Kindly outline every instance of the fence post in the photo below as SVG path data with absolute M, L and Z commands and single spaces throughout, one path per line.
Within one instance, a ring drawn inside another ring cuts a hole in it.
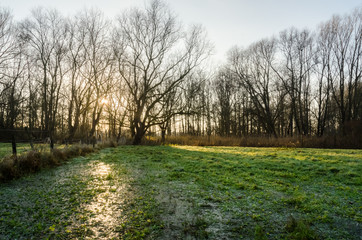
M 51 152 L 54 148 L 54 144 L 53 139 L 54 138 L 50 137 L 50 146 Z
M 32 136 L 29 131 L 27 127 L 25 127 L 25 130 L 29 138 L 31 149 L 34 150 L 34 148 Z
M 13 132 L 12 137 L 12 152 L 15 157 L 17 156 L 17 151 L 15 137 Z

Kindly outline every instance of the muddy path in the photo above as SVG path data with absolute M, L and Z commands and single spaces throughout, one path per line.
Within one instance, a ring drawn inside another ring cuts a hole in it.
M 141 148 L 126 147 L 105 149 L 85 157 L 78 157 L 56 168 L 46 170 L 0 185 L 0 239 L 171 239 L 203 239 L 208 237 L 207 232 L 221 232 L 213 237 L 227 236 L 215 220 L 220 218 L 217 205 L 207 205 L 207 209 L 200 208 L 194 198 L 194 192 L 199 192 L 198 186 L 191 184 L 183 184 L 168 178 L 169 172 L 158 166 L 159 160 L 166 161 L 160 152 Z M 206 226 L 200 211 L 204 214 L 209 214 L 214 224 Z M 156 158 L 156 163 L 151 159 Z
M 110 149 L 105 149 L 99 153 L 84 157 L 78 157 L 61 166 L 54 169 L 45 170 L 39 173 L 8 183 L 0 185 L 0 239 L 41 239 L 45 238 L 62 239 L 118 239 L 122 237 L 119 228 L 127 219 L 126 206 L 132 200 L 134 192 L 130 190 L 129 184 L 131 179 L 121 164 L 116 164 L 109 159 Z

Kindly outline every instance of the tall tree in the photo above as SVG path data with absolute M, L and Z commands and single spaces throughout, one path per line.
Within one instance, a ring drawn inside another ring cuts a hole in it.
M 81 16 L 81 23 L 85 31 L 85 35 L 83 44 L 85 56 L 85 62 L 81 69 L 81 75 L 86 81 L 88 88 L 86 105 L 91 110 L 90 115 L 91 122 L 90 124 L 89 137 L 93 136 L 100 121 L 105 101 L 101 101 L 107 98 L 107 94 L 112 87 L 113 73 L 113 57 L 111 45 L 111 35 L 109 34 L 110 28 L 110 22 L 106 20 L 101 12 L 92 10 L 87 10 L 80 14 Z
M 209 53 L 210 47 L 208 43 L 205 39 L 205 34 L 202 28 L 198 26 L 193 27 L 188 33 L 184 32 L 178 23 L 175 17 L 165 4 L 160 1 L 155 0 L 150 3 L 145 10 L 137 9 L 133 9 L 125 13 L 118 19 L 117 34 L 117 40 L 115 46 L 115 54 L 118 61 L 118 69 L 123 81 L 125 82 L 131 98 L 130 128 L 134 144 L 139 144 L 147 131 L 151 126 L 157 125 L 161 112 L 157 110 L 158 106 L 163 98 L 181 84 L 185 78 L 200 62 L 206 58 Z
M 63 18 L 56 10 L 45 10 L 41 8 L 38 8 L 34 10 L 33 9 L 31 17 L 20 23 L 22 40 L 26 40 L 29 48 L 28 55 L 32 60 L 32 62 L 35 66 L 35 72 L 32 76 L 36 78 L 37 71 L 41 76 L 41 80 L 39 80 L 38 84 L 42 101 L 41 108 L 41 128 L 51 137 L 56 128 L 59 102 L 61 97 L 60 92 L 63 83 L 65 71 L 63 68 L 63 62 L 67 51 L 66 44 L 68 33 L 68 27 Z
M 12 17 L 9 11 L 0 7 L 0 95 L 1 99 L 0 103 L 0 107 L 2 111 L 0 113 L 0 128 L 4 128 L 6 124 L 5 108 L 7 107 L 8 98 L 7 97 L 9 91 L 14 88 L 14 84 L 9 78 L 9 74 L 8 70 L 11 65 L 11 61 L 14 55 L 15 49 L 13 30 L 13 26 Z
M 292 135 L 294 131 L 294 125 L 296 128 L 296 133 L 307 135 L 310 131 L 310 118 L 309 114 L 311 101 L 310 96 L 310 83 L 312 70 L 314 66 L 314 46 L 313 37 L 309 31 L 307 30 L 300 31 L 294 28 L 291 28 L 280 33 L 279 46 L 283 57 L 282 66 L 278 73 L 278 75 L 283 83 L 284 87 L 288 94 L 290 100 L 289 129 L 289 134 Z
M 252 112 L 258 120 L 258 121 L 268 135 L 278 136 L 276 129 L 276 121 L 280 114 L 282 102 L 284 101 L 284 94 L 277 94 L 279 93 L 277 88 L 276 77 L 273 71 L 273 65 L 275 60 L 276 48 L 276 42 L 274 38 L 269 40 L 262 40 L 254 44 L 246 51 L 235 50 L 230 52 L 231 65 L 241 87 L 247 91 L 253 104 Z
M 237 84 L 235 80 L 235 76 L 231 70 L 226 68 L 227 69 L 223 69 L 217 74 L 215 82 L 214 81 L 216 95 L 219 108 L 219 134 L 222 136 L 229 136 L 231 132 L 231 118 L 233 106 L 233 96 L 236 91 Z

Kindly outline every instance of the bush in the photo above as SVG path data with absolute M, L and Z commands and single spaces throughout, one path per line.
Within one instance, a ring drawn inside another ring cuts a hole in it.
M 8 179 L 12 179 L 15 178 L 17 174 L 16 171 L 15 163 L 14 158 L 13 156 L 9 157 L 4 157 L 2 162 L 0 164 L 0 181 L 4 181 Z
M 30 172 L 34 172 L 38 171 L 41 167 L 43 159 L 42 154 L 41 156 L 40 152 L 34 151 L 30 151 L 25 154 L 18 156 L 17 161 L 17 168 L 19 169 L 19 173 L 23 172 L 25 173 Z
M 97 144 L 97 147 L 100 148 L 116 147 L 118 146 L 117 142 L 113 140 L 110 140 Z
M 70 155 L 67 150 L 53 149 L 52 153 L 53 153 L 54 158 L 59 160 L 62 161 L 67 160 L 65 159 L 69 158 L 69 154 Z

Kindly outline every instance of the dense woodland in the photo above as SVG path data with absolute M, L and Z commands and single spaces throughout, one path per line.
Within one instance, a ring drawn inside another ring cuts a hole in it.
M 122 13 L 115 19 L 107 19 L 99 10 L 84 10 L 71 17 L 64 17 L 57 10 L 40 8 L 33 9 L 26 19 L 15 21 L 10 10 L 0 7 L 0 129 L 15 132 L 25 130 L 29 134 L 41 132 L 43 138 L 48 137 L 68 141 L 106 136 L 118 139 L 124 135 L 132 137 L 134 144 L 139 144 L 146 135 L 158 135 L 163 139 L 169 135 L 226 136 L 244 137 L 249 136 L 275 137 L 324 136 L 347 136 L 361 131 L 362 99 L 362 7 L 358 8 L 346 16 L 334 16 L 314 29 L 301 29 L 291 28 L 281 31 L 279 35 L 263 39 L 245 48 L 234 47 L 228 52 L 226 64 L 222 66 L 211 65 L 208 60 L 213 51 L 212 43 L 207 39 L 206 29 L 198 25 L 185 28 L 164 2 L 154 1 L 143 9 L 133 8 Z

